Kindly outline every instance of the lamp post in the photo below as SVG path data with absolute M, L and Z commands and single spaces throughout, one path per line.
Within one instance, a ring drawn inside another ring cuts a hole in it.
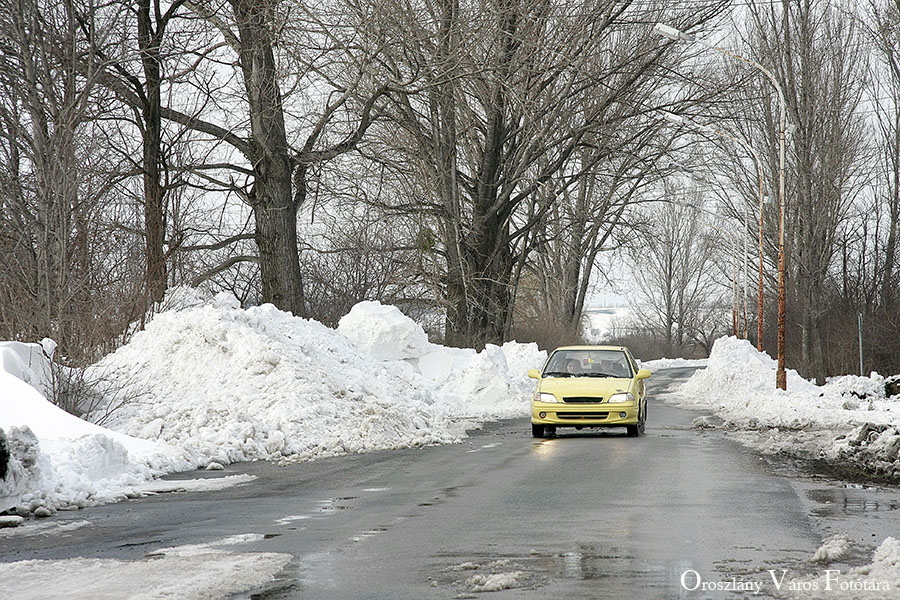
M 675 41 L 685 41 L 691 43 L 698 43 L 707 48 L 743 62 L 761 71 L 770 81 L 776 89 L 779 97 L 780 107 L 779 132 L 779 244 L 778 267 L 778 323 L 776 387 L 786 391 L 785 350 L 785 255 L 784 251 L 785 199 L 785 147 L 786 125 L 786 102 L 783 90 L 772 72 L 760 64 L 726 49 L 720 48 L 665 24 L 658 23 L 652 29 L 653 33 Z
M 671 122 L 681 125 L 687 125 L 732 141 L 743 147 L 752 156 L 757 171 L 759 210 L 758 247 L 758 275 L 757 306 L 758 310 L 757 323 L 757 347 L 758 351 L 763 351 L 764 293 L 763 262 L 764 236 L 764 179 L 761 160 L 755 149 L 746 141 L 727 132 L 707 125 L 700 124 L 686 117 L 663 111 L 663 117 Z M 744 316 L 745 328 L 747 323 L 746 314 L 747 301 L 746 294 L 747 288 L 745 283 Z M 749 227 L 745 204 L 744 224 L 745 228 Z M 747 254 L 747 236 L 745 236 L 745 262 Z M 747 269 L 745 265 L 744 273 L 746 278 Z

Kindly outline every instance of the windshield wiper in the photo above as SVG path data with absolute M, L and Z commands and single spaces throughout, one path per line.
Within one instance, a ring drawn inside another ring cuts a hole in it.
M 549 377 L 547 376 L 556 377 L 569 377 L 574 376 L 570 373 L 566 372 L 546 372 L 548 373 L 544 373 L 544 377 Z

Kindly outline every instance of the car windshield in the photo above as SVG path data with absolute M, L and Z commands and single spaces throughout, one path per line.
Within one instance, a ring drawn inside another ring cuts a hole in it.
M 556 350 L 549 360 L 543 374 L 546 377 L 599 377 L 632 378 L 632 371 L 628 359 L 624 351 L 618 350 L 584 349 Z

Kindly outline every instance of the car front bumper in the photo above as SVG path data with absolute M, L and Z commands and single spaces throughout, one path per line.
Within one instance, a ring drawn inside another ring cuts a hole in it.
M 542 403 L 532 402 L 531 422 L 536 425 L 571 426 L 583 426 L 590 427 L 636 425 L 639 420 L 639 411 L 637 402 L 621 403 L 573 404 L 565 403 Z

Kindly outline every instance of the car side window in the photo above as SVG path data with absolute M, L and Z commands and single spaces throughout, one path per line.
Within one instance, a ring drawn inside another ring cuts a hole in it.
M 635 360 L 628 350 L 626 350 L 625 353 L 628 360 L 631 366 L 632 370 L 632 371 L 635 375 L 639 369 Z

